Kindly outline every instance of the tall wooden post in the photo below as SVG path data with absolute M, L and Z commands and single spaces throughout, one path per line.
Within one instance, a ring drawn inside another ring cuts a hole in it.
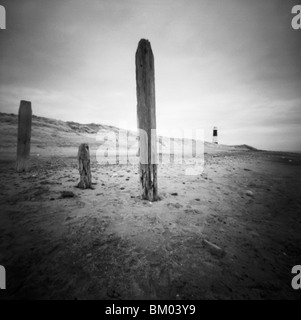
M 136 82 L 137 104 L 137 116 L 138 130 L 140 134 L 139 145 L 140 152 L 139 171 L 142 198 L 150 201 L 154 201 L 158 200 L 157 180 L 157 163 L 156 134 L 151 131 L 156 129 L 156 116 L 155 93 L 154 59 L 154 58 L 150 43 L 148 40 L 142 39 L 139 42 L 135 57 L 136 69 Z M 146 135 L 141 134 L 142 129 Z
M 90 157 L 89 148 L 88 144 L 83 144 L 79 145 L 78 156 L 79 169 L 80 177 L 80 181 L 78 185 L 79 188 L 84 189 L 92 188 L 92 181 L 90 165 Z
M 17 153 L 17 157 L 16 170 L 19 172 L 28 171 L 29 167 L 30 146 L 31 136 L 32 117 L 32 113 L 31 102 L 21 100 L 20 104 L 18 118 L 18 130 Z

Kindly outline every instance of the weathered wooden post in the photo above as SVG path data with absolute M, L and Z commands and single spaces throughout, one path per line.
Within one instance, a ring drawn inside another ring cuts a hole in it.
M 90 156 L 89 149 L 89 145 L 84 143 L 79 146 L 78 155 L 79 170 L 80 176 L 80 181 L 78 185 L 79 188 L 84 189 L 92 188 L 92 181 L 90 165 Z
M 16 170 L 19 172 L 28 171 L 29 167 L 30 144 L 31 138 L 32 114 L 31 102 L 21 100 L 20 104 L 18 118 L 18 130 L 17 153 L 17 157 Z
M 140 151 L 139 170 L 141 189 L 141 198 L 151 201 L 155 201 L 158 200 L 157 180 L 157 159 L 156 136 L 155 132 L 156 128 L 156 116 L 155 93 L 154 59 L 154 57 L 149 40 L 142 39 L 139 42 L 135 57 L 136 69 L 136 82 L 137 104 L 137 116 L 138 130 L 140 135 L 139 144 Z M 145 134 L 147 135 L 142 134 L 142 129 Z

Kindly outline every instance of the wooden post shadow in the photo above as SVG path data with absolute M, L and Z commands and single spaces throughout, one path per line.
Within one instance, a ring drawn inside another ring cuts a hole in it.
M 32 114 L 31 102 L 21 100 L 20 104 L 18 118 L 18 130 L 17 153 L 17 157 L 16 170 L 19 172 L 24 172 L 28 171 L 29 167 L 30 146 L 31 138 Z
M 156 134 L 154 130 L 156 129 L 156 116 L 155 93 L 154 59 L 154 58 L 150 42 L 142 38 L 139 42 L 135 57 L 136 71 L 136 82 L 137 104 L 137 116 L 138 130 L 140 135 L 139 144 L 139 158 L 139 172 L 141 188 L 141 197 L 146 200 L 153 201 L 158 200 L 157 179 L 157 165 Z M 147 134 L 142 136 L 141 131 Z

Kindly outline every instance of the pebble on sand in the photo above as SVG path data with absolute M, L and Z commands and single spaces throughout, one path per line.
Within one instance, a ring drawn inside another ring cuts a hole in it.
M 61 198 L 70 198 L 75 197 L 75 194 L 73 192 L 69 191 L 61 191 Z
M 216 245 L 205 239 L 203 239 L 202 242 L 204 246 L 208 248 L 211 253 L 212 254 L 216 256 L 221 257 L 225 254 L 225 251 L 223 249 Z
M 246 195 L 250 197 L 254 197 L 254 193 L 252 191 L 248 190 L 246 191 Z

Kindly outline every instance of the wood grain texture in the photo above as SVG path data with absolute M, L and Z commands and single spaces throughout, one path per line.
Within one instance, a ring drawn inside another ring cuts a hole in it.
M 17 152 L 17 157 L 16 170 L 19 172 L 25 172 L 29 170 L 30 145 L 31 139 L 32 115 L 31 102 L 21 100 L 20 104 L 18 118 L 18 129 Z
M 92 179 L 90 165 L 90 155 L 89 148 L 88 144 L 82 144 L 79 146 L 78 155 L 78 160 L 80 177 L 80 181 L 78 185 L 79 188 L 84 189 L 88 189 L 88 188 L 92 189 Z
M 155 90 L 154 57 L 149 40 L 141 39 L 138 45 L 135 58 L 136 68 L 136 82 L 137 104 L 137 115 L 138 131 L 142 133 L 144 130 L 145 134 L 140 134 L 139 145 L 139 154 L 140 158 L 139 167 L 139 172 L 141 188 L 141 198 L 151 201 L 155 201 L 158 200 L 157 180 L 157 168 L 156 131 L 156 115 Z

